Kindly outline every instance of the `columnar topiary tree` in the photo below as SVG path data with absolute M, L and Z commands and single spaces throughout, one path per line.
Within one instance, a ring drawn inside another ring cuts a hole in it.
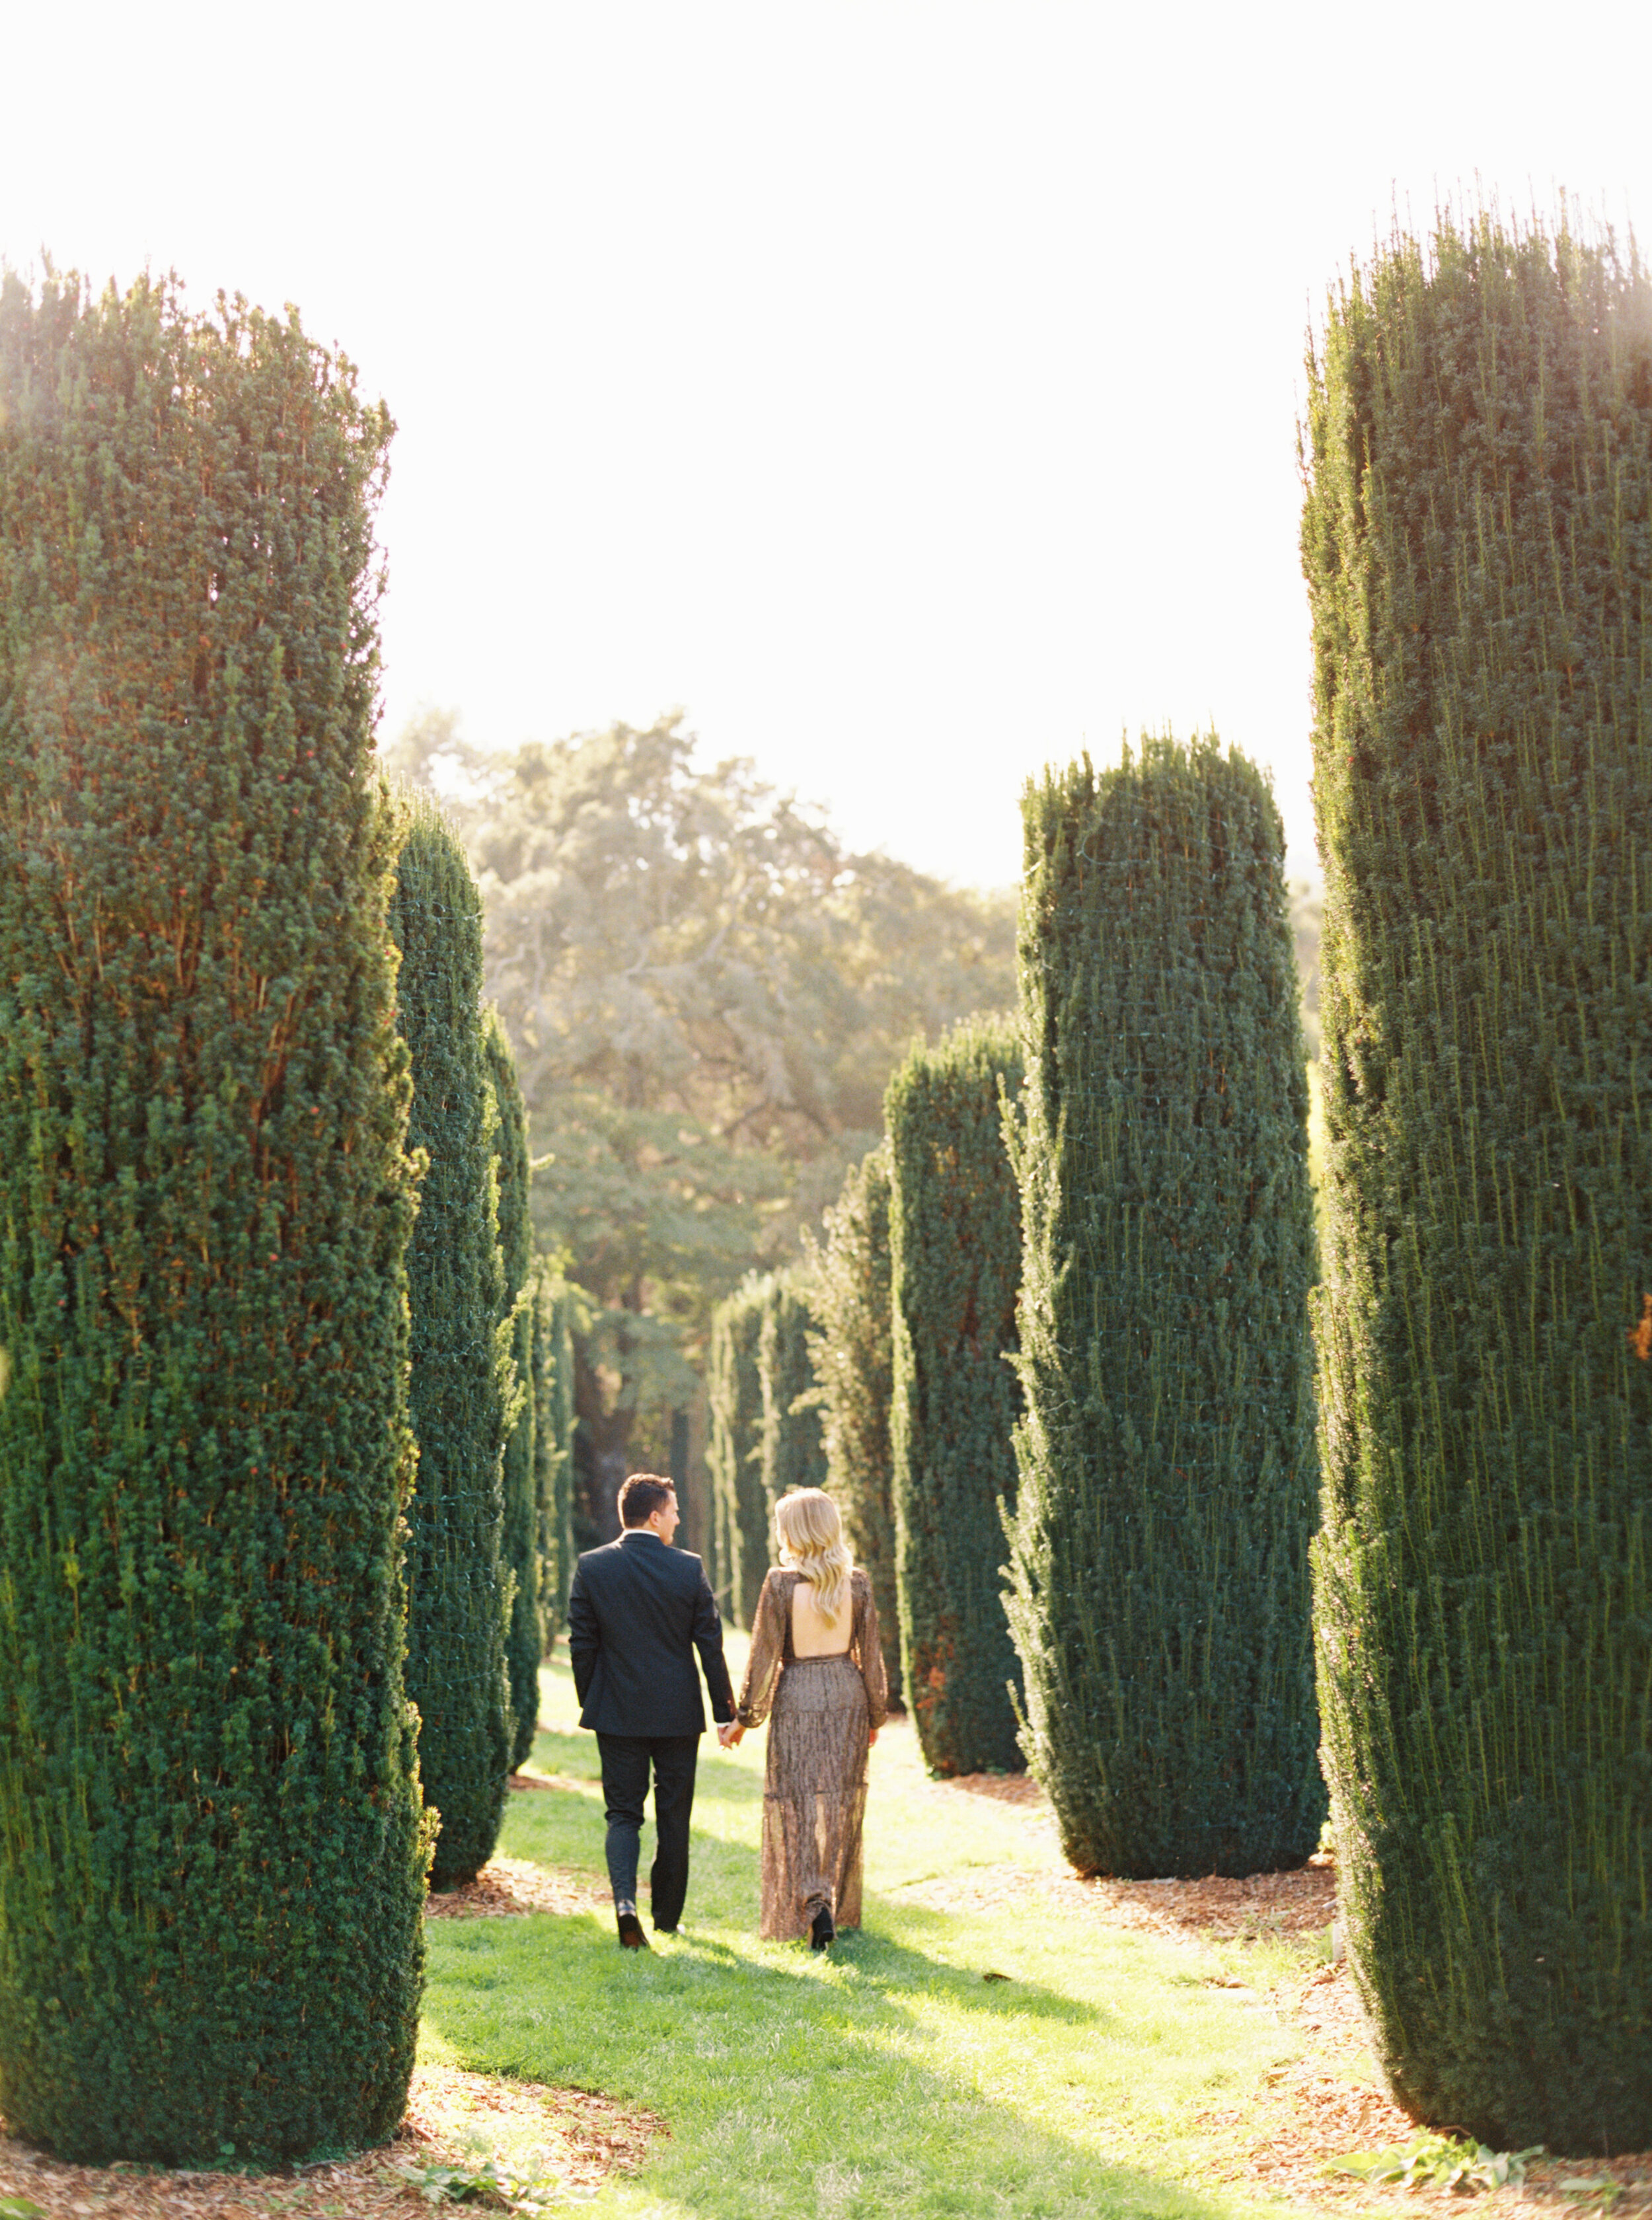
M 1388 2084 L 1409 2111 L 1495 2142 L 1582 2152 L 1643 2148 L 1651 2130 L 1652 1583 L 1643 1537 L 1652 1477 L 1652 1367 L 1639 1323 L 1652 1277 L 1652 284 L 1609 243 L 1480 221 L 1424 244 L 1400 236 L 1336 296 L 1312 373 L 1305 547 L 1316 652 L 1316 799 L 1327 885 L 1322 1005 L 1330 1197 L 1321 1346 L 1326 1494 L 1317 1568 L 1321 1687 L 1343 1914 L 1353 1967 Z
M 573 1486 L 572 1452 L 575 1418 L 571 1322 L 574 1291 L 545 1264 L 539 1264 L 532 1284 L 531 1381 L 534 1404 L 535 1500 L 538 1521 L 538 1595 L 542 1654 L 548 1654 L 564 1622 L 574 1559 L 571 1520 Z
M 770 1275 L 752 1275 L 718 1306 L 713 1318 L 708 1384 L 712 1429 L 708 1455 L 719 1535 L 720 1595 L 737 1624 L 749 1628 L 770 1556 L 768 1506 L 764 1491 L 762 1467 L 764 1406 L 760 1356 L 763 1321 L 773 1292 Z
M 1134 1876 L 1250 1873 L 1301 1862 L 1316 1847 L 1324 1814 L 1309 1625 L 1308 1557 L 1318 1488 L 1306 1303 L 1316 1247 L 1306 1164 L 1306 1094 L 1279 816 L 1262 775 L 1208 738 L 1187 749 L 1158 739 L 1099 777 L 1087 761 L 1029 789 L 1021 925 L 1025 1124 L 1012 1123 L 1025 1225 L 1019 1364 L 1025 1393 L 1010 1617 L 1025 1671 L 1028 1758 L 1053 1799 L 1067 1854 L 1081 1869 Z
M 90 300 L 72 279 L 47 279 L 37 301 L 9 275 L 0 285 L 0 2098 L 9 2127 L 77 2161 L 264 2159 L 382 2142 L 400 2121 L 414 2055 L 425 1856 L 411 1718 L 402 1692 L 398 1526 L 409 1477 L 403 1259 L 415 1202 L 386 916 L 396 825 L 371 771 L 377 652 L 372 511 L 390 426 L 358 400 L 349 365 L 239 302 L 196 319 L 165 283 Z
M 502 1566 L 511 1598 L 506 1637 L 506 1667 L 511 1712 L 511 1761 L 519 1767 L 531 1753 L 539 1712 L 539 1662 L 543 1653 L 539 1587 L 540 1543 L 535 1400 L 531 1391 L 534 1302 L 533 1236 L 529 1208 L 530 1173 L 524 1103 L 508 1035 L 496 1007 L 489 1006 L 484 1020 L 484 1039 L 496 1116 L 494 1143 L 504 1321 L 509 1336 L 510 1384 L 517 1414 L 506 1441 L 502 1466 Z
M 891 1470 L 890 1407 L 893 1391 L 889 1232 L 889 1159 L 887 1144 L 881 1144 L 847 1173 L 838 1200 L 824 1213 L 824 1244 L 805 1238 L 816 1328 L 810 1334 L 811 1363 L 819 1389 L 828 1486 L 841 1511 L 850 1546 L 870 1579 L 878 1611 L 890 1699 L 901 1702 L 901 1634 L 895 1576 L 895 1541 Z
M 410 1052 L 414 1094 L 408 1140 L 428 1155 L 408 1261 L 411 1353 L 410 1412 L 420 1455 L 409 1516 L 408 1687 L 421 1714 L 420 1758 L 426 1805 L 440 1816 L 431 1880 L 439 1888 L 474 1876 L 493 1850 L 502 1819 L 510 1748 L 502 1548 L 502 1453 L 514 1406 L 492 1145 L 496 1114 L 480 1006 L 483 909 L 462 846 L 433 804 L 413 800 L 390 914 L 402 959 L 397 990 L 398 1025 Z
M 890 1161 L 893 1353 L 892 1458 L 901 1632 L 909 1706 L 926 1762 L 943 1775 L 1022 1768 L 1011 1687 L 1021 1680 L 1004 1603 L 1005 1508 L 1013 1510 L 1016 1488 L 1013 1433 L 1021 1400 L 1012 1363 L 1021 1258 L 1019 1197 L 1004 1136 L 1000 1088 L 1019 1088 L 1020 1054 L 1007 1021 L 972 1020 L 957 1026 L 937 1046 L 915 1048 L 891 1080 L 884 1102 Z
M 780 1497 L 795 1488 L 825 1487 L 826 1472 L 820 1413 L 815 1396 L 816 1383 L 809 1349 L 809 1331 L 814 1322 L 810 1293 L 801 1275 L 795 1269 L 774 1274 L 769 1283 L 760 1332 L 758 1357 L 763 1402 L 760 1468 L 764 1505 L 765 1548 L 772 1553 L 772 1510 Z

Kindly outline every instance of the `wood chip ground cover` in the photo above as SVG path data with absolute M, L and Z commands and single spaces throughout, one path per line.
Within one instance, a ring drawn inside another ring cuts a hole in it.
M 433 2207 L 402 2170 L 478 2161 L 483 2152 L 533 2162 L 534 2171 L 562 2191 L 589 2193 L 612 2173 L 634 2171 L 664 2122 L 601 2096 L 471 2073 L 446 2067 L 424 2066 L 416 2070 L 404 2130 L 391 2147 L 344 2163 L 318 2165 L 288 2174 L 262 2175 L 70 2167 L 46 2158 L 0 2132 L 0 2213 L 9 2198 L 51 2217 L 98 2215 L 103 2220 L 427 2220 Z

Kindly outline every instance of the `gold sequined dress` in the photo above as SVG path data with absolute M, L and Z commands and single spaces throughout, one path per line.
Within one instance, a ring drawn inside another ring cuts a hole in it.
M 749 1729 L 770 1721 L 764 1813 L 760 1934 L 764 1939 L 792 1940 L 808 1935 L 815 1912 L 826 1907 L 838 1929 L 857 1927 L 861 1919 L 863 1840 L 869 1730 L 882 1726 L 887 1713 L 887 1693 L 876 1614 L 868 1575 L 857 1568 L 850 1581 L 850 1643 L 846 1654 L 799 1658 L 792 1643 L 792 1596 L 801 1575 L 778 1568 L 769 1572 L 760 1595 L 737 1717 Z

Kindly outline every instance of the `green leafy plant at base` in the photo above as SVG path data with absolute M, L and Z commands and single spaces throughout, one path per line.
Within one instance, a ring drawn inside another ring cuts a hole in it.
M 484 1022 L 484 1040 L 495 1111 L 494 1142 L 500 1254 L 503 1281 L 503 1319 L 509 1335 L 511 1390 L 518 1412 L 505 1443 L 502 1471 L 502 1517 L 500 1564 L 510 1596 L 506 1642 L 506 1665 L 511 1714 L 511 1765 L 521 1766 L 531 1752 L 538 1715 L 539 1662 L 544 1651 L 539 1591 L 540 1543 L 535 1399 L 531 1390 L 533 1336 L 533 1235 L 529 1207 L 530 1171 L 524 1107 L 509 1042 L 496 1008 L 489 1007 Z
M 1004 1605 L 1005 1509 L 1013 1510 L 1016 1479 L 1013 1434 L 1021 1400 L 1012 1365 L 1020 1261 L 1019 1211 L 1015 1177 L 1004 1140 L 1001 1093 L 1019 1088 L 1020 1057 L 1008 1022 L 973 1020 L 955 1028 L 935 1048 L 917 1047 L 891 1080 L 885 1103 L 891 1171 L 890 1229 L 894 1395 L 890 1424 L 901 1631 L 907 1698 L 927 1763 L 942 1774 L 1022 1768 L 1013 1697 L 1021 1677 Z
M 801 1272 L 776 1273 L 769 1281 L 759 1335 L 758 1362 L 762 1393 L 761 1476 L 764 1500 L 764 1550 L 772 1550 L 771 1514 L 779 1497 L 796 1488 L 825 1487 L 827 1476 L 822 1428 L 808 1338 L 814 1321 L 810 1294 Z
M 1399 236 L 1335 296 L 1311 371 L 1303 544 L 1315 633 L 1315 801 L 1326 872 L 1322 997 L 1328 1252 L 1319 1328 L 1325 1481 L 1316 1598 L 1321 1697 L 1348 1951 L 1386 2081 L 1412 2117 L 1502 2143 L 1594 2153 L 1643 2148 L 1652 2118 L 1652 1916 L 1643 1880 L 1652 1855 L 1652 1574 L 1643 1534 L 1652 1476 L 1652 1369 L 1637 1330 L 1652 1275 L 1648 1003 L 1652 920 L 1652 763 L 1646 678 L 1652 632 L 1652 282 L 1607 240 L 1511 228 L 1486 214 L 1423 242 Z
M 750 1278 L 713 1313 L 708 1385 L 712 1430 L 708 1453 L 718 1534 L 719 1592 L 736 1624 L 749 1628 L 770 1559 L 769 1506 L 763 1483 L 764 1400 L 760 1356 L 763 1325 L 772 1293 L 769 1275 Z
M 269 2160 L 383 2141 L 402 2117 L 421 1985 L 424 1862 L 413 1719 L 403 1693 L 399 1524 L 410 1480 L 404 1259 L 415 1207 L 405 1053 L 394 1032 L 395 960 L 385 926 L 397 825 L 371 772 L 378 583 L 372 521 L 390 424 L 359 401 L 349 364 L 237 300 L 197 318 L 165 281 L 90 299 L 74 278 L 48 278 L 39 296 L 0 276 L 0 2103 L 9 2129 L 74 2161 Z
M 519 2157 L 492 2152 L 479 2140 L 469 2147 L 465 2157 L 452 2161 L 435 2160 L 397 2161 L 389 2171 L 413 2188 L 424 2201 L 433 2205 L 452 2203 L 482 2203 L 514 2211 L 537 2212 L 559 2203 L 589 2201 L 596 2191 L 571 2188 L 550 2172 L 544 2151 L 527 2152 Z
M 428 1157 L 408 1264 L 411 1338 L 410 1417 L 419 1447 L 418 1475 L 409 1513 L 408 1687 L 421 1712 L 420 1760 L 426 1805 L 440 1816 L 431 1879 L 438 1889 L 472 1878 L 493 1851 L 502 1812 L 511 1730 L 505 1650 L 508 1600 L 503 1549 L 502 1456 L 516 1412 L 499 1238 L 493 1141 L 496 1115 L 481 1009 L 482 915 L 480 897 L 459 842 L 433 804 L 415 798 L 400 857 L 390 919 L 402 959 L 397 988 L 397 1023 L 408 1048 L 414 1089 L 408 1141 Z
M 887 1144 L 882 1144 L 847 1173 L 838 1200 L 824 1213 L 825 1244 L 804 1236 L 816 1327 L 810 1333 L 810 1353 L 821 1419 L 828 1487 L 838 1506 L 855 1561 L 868 1572 L 877 1606 L 890 1701 L 902 1700 L 900 1617 L 895 1577 L 895 1534 L 889 1428 L 893 1382 L 889 1232 L 889 1162 Z
M 1029 788 L 1021 930 L 1025 1116 L 1011 1124 L 1025 1231 L 1018 1360 L 1025 1392 L 1009 1615 L 1025 1674 L 1027 1757 L 1054 1803 L 1066 1852 L 1080 1870 L 1137 1877 L 1248 1874 L 1299 1865 L 1316 1849 L 1326 1804 L 1318 1767 L 1307 1573 L 1318 1483 L 1307 1299 L 1316 1265 L 1313 1206 L 1306 1173 L 1306 1091 L 1279 816 L 1262 774 L 1209 736 L 1187 748 L 1154 738 L 1100 776 L 1085 761 Z
M 1351 2174 L 1373 2185 L 1408 2189 L 1432 2188 L 1460 2192 L 1484 2192 L 1525 2183 L 1527 2164 L 1545 2154 L 1539 2145 L 1517 2152 L 1497 2152 L 1457 2137 L 1424 2135 L 1403 2148 L 1352 2153 L 1326 2162 L 1318 2170 L 1324 2175 Z M 1600 2182 L 1562 2183 L 1560 2187 L 1599 2189 Z

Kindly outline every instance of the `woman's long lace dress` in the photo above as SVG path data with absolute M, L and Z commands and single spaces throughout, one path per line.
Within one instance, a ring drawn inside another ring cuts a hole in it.
M 801 1575 L 792 1570 L 770 1569 L 760 1595 L 737 1717 L 749 1729 L 770 1718 L 763 1837 L 760 1936 L 776 1941 L 807 1936 L 816 1911 L 825 1906 L 838 1928 L 857 1927 L 861 1918 L 863 1838 L 869 1730 L 883 1725 L 888 1699 L 876 1613 L 868 1575 L 857 1568 L 851 1576 L 851 1643 L 846 1654 L 814 1657 L 795 1656 L 792 1641 L 792 1596 Z

